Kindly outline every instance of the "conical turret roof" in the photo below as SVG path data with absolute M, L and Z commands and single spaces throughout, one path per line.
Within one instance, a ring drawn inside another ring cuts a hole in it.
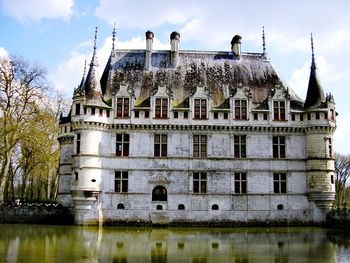
M 98 72 L 97 68 L 98 66 L 96 50 L 97 32 L 97 28 L 96 26 L 94 45 L 94 50 L 91 62 L 90 63 L 89 70 L 85 80 L 84 86 L 85 94 L 87 99 L 101 99 L 101 95 L 102 95 L 100 84 L 98 76 Z
M 112 94 L 112 88 L 113 68 L 112 63 L 114 56 L 115 58 L 115 34 L 116 36 L 115 24 L 112 33 L 113 37 L 112 38 L 112 50 L 101 78 L 100 82 L 102 94 L 103 94 L 105 99 L 107 100 L 111 98 Z
M 307 94 L 304 106 L 304 109 L 316 108 L 320 106 L 321 104 L 325 99 L 324 93 L 318 79 L 316 70 L 317 70 L 314 56 L 313 39 L 311 34 L 312 57 L 312 60 L 310 72 Z

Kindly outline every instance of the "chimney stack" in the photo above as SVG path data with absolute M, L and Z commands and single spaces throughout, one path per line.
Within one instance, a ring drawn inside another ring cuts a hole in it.
M 171 64 L 173 67 L 177 67 L 178 66 L 179 48 L 180 35 L 178 32 L 174 31 L 175 32 L 172 32 L 170 36 L 171 50 Z
M 152 65 L 151 63 L 151 59 L 153 48 L 153 43 L 154 33 L 150 31 L 148 31 L 145 33 L 146 39 L 146 51 L 145 68 L 147 70 L 151 70 Z
M 236 35 L 232 38 L 231 45 L 231 50 L 236 58 L 240 58 L 241 54 L 241 41 L 242 37 L 238 35 Z

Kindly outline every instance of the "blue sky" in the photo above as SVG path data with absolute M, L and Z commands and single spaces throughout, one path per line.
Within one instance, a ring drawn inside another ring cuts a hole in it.
M 175 1 L 159 0 L 138 1 L 132 0 L 0 0 L 0 55 L 20 55 L 32 61 L 38 62 L 47 68 L 49 78 L 53 86 L 62 93 L 70 97 L 74 88 L 79 84 L 83 71 L 84 60 L 90 61 L 92 52 L 94 31 L 98 25 L 98 58 L 101 74 L 111 49 L 111 32 L 115 21 L 117 25 L 117 35 L 116 48 L 145 49 L 144 32 L 150 30 L 155 33 L 154 49 L 169 49 L 169 34 L 176 29 L 181 35 L 180 49 L 211 50 L 230 50 L 230 39 L 236 34 L 242 35 L 242 52 L 262 52 L 262 25 L 265 29 L 267 54 L 273 65 L 289 85 L 301 98 L 305 99 L 311 60 L 310 33 L 313 32 L 318 74 L 325 93 L 332 93 L 335 99 L 338 115 L 335 139 L 335 150 L 343 154 L 350 154 L 350 141 L 347 137 L 350 133 L 350 109 L 349 105 L 350 93 L 350 27 L 350 1 L 346 0 L 329 1 L 323 0 L 247 0 L 243 1 L 229 0 L 208 1 L 204 0 L 179 0 Z

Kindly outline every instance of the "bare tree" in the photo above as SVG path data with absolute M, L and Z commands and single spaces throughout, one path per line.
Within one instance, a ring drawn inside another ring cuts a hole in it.
M 346 195 L 345 197 L 346 183 L 347 181 L 350 176 L 350 156 L 340 155 L 342 154 L 336 154 L 335 163 L 335 172 L 336 178 L 335 182 L 336 194 L 335 205 L 339 207 L 340 206 L 346 203 Z
M 30 121 L 34 115 L 38 112 L 39 104 L 48 88 L 48 84 L 45 77 L 45 71 L 42 67 L 30 64 L 21 58 L 15 57 L 10 58 L 4 57 L 0 57 L 0 147 L 0 204 L 4 201 L 5 193 L 9 184 L 13 177 L 13 167 L 11 167 L 15 148 L 19 141 L 21 132 L 30 128 Z

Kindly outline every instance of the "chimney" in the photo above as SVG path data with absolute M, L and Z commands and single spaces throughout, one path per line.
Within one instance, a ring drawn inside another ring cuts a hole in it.
M 238 35 L 236 35 L 232 38 L 231 45 L 231 50 L 236 58 L 240 58 L 241 54 L 241 41 L 242 37 Z
M 150 31 L 148 31 L 145 33 L 146 39 L 146 51 L 145 68 L 147 70 L 151 70 L 152 65 L 151 63 L 151 59 L 153 48 L 153 43 L 154 33 Z
M 173 67 L 177 67 L 178 66 L 179 48 L 180 35 L 178 32 L 174 31 L 175 32 L 172 32 L 170 36 L 171 52 L 171 64 Z

